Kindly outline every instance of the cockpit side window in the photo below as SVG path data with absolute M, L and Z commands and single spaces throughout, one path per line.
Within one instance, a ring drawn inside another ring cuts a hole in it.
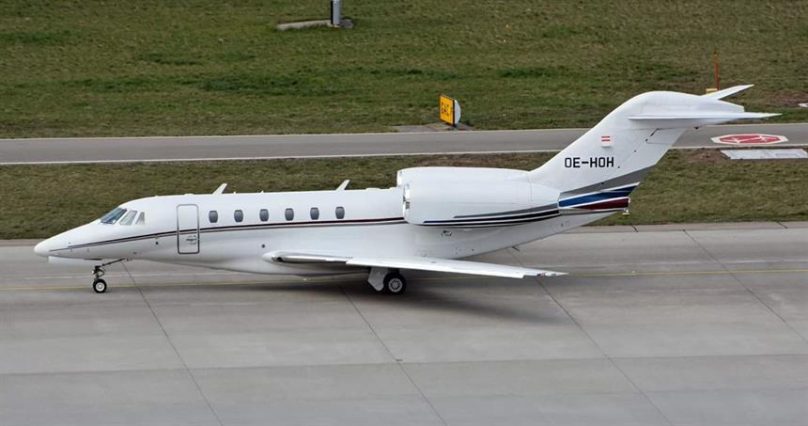
M 111 211 L 100 218 L 100 222 L 104 224 L 113 224 L 124 215 L 127 210 L 121 207 L 117 207 Z
M 138 212 L 135 210 L 128 210 L 121 219 L 119 223 L 119 225 L 121 225 L 128 226 L 132 224 Z
M 140 212 L 137 219 L 135 223 L 137 225 L 144 225 L 145 223 L 145 212 Z

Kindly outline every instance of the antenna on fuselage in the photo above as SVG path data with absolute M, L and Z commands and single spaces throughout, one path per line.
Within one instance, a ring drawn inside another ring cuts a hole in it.
M 345 179 L 336 189 L 336 191 L 341 191 L 346 189 L 350 182 L 350 180 L 349 179 Z
M 227 187 L 227 183 L 223 183 L 212 193 L 215 195 L 223 194 L 225 190 Z

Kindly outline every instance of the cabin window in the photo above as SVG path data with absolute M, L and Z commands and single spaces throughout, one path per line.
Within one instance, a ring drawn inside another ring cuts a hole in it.
M 264 222 L 268 221 L 269 217 L 269 213 L 267 209 L 261 209 L 259 213 L 259 217 L 262 222 Z
M 218 221 L 218 212 L 215 210 L 211 210 L 210 212 L 209 210 L 209 214 L 208 218 L 210 223 L 217 223 Z
M 140 213 L 135 223 L 137 225 L 144 225 L 145 223 L 145 212 L 140 212 Z
M 137 210 L 129 210 L 121 219 L 119 223 L 119 225 L 121 225 L 128 226 L 132 224 L 137 214 Z
M 336 218 L 339 219 L 343 219 L 345 216 L 345 211 L 344 207 L 340 206 L 338 207 L 336 207 L 335 212 Z
M 127 210 L 119 207 L 114 209 L 100 218 L 100 222 L 104 224 L 113 224 L 124 215 Z
M 289 208 L 285 209 L 285 217 L 287 221 L 290 221 L 294 219 L 294 211 L 292 208 Z
M 242 222 L 244 218 L 244 215 L 242 210 L 235 210 L 234 213 L 234 218 L 236 222 Z
M 319 209 L 316 207 L 312 207 L 310 210 L 310 216 L 312 220 L 318 220 L 319 218 Z

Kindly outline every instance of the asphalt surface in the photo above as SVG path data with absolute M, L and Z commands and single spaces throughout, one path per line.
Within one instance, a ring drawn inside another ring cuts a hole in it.
M 33 241 L 0 242 L 0 423 L 6 425 L 164 424 L 225 425 L 271 424 L 404 425 L 804 425 L 808 416 L 808 223 L 760 223 L 626 228 L 590 228 L 487 256 L 485 260 L 570 271 L 573 275 L 537 281 L 411 273 L 408 294 L 397 297 L 376 294 L 357 276 L 312 280 L 244 275 L 143 263 L 114 268 L 107 276 L 111 289 L 104 295 L 91 293 L 89 271 L 49 265 L 32 254 Z
M 27 139 L 0 139 L 0 165 L 17 164 L 37 164 L 161 161 L 183 161 L 361 156 L 476 153 L 530 152 L 559 151 L 580 136 L 587 129 L 555 129 L 550 130 L 462 131 L 443 132 L 310 135 L 225 136 L 86 138 Z M 739 133 L 766 133 L 786 136 L 790 141 L 775 146 L 808 146 L 808 123 L 791 124 L 761 124 L 710 126 L 686 133 L 676 146 L 680 148 L 723 147 L 710 141 L 710 137 Z

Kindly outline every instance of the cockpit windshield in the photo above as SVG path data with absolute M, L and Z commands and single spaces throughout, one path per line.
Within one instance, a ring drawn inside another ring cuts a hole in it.
M 132 224 L 137 214 L 137 210 L 130 210 L 126 212 L 126 214 L 119 220 L 119 225 L 125 225 L 127 226 Z
M 113 224 L 117 221 L 126 213 L 127 209 L 122 208 L 118 207 L 111 211 L 100 218 L 100 223 L 107 224 Z

